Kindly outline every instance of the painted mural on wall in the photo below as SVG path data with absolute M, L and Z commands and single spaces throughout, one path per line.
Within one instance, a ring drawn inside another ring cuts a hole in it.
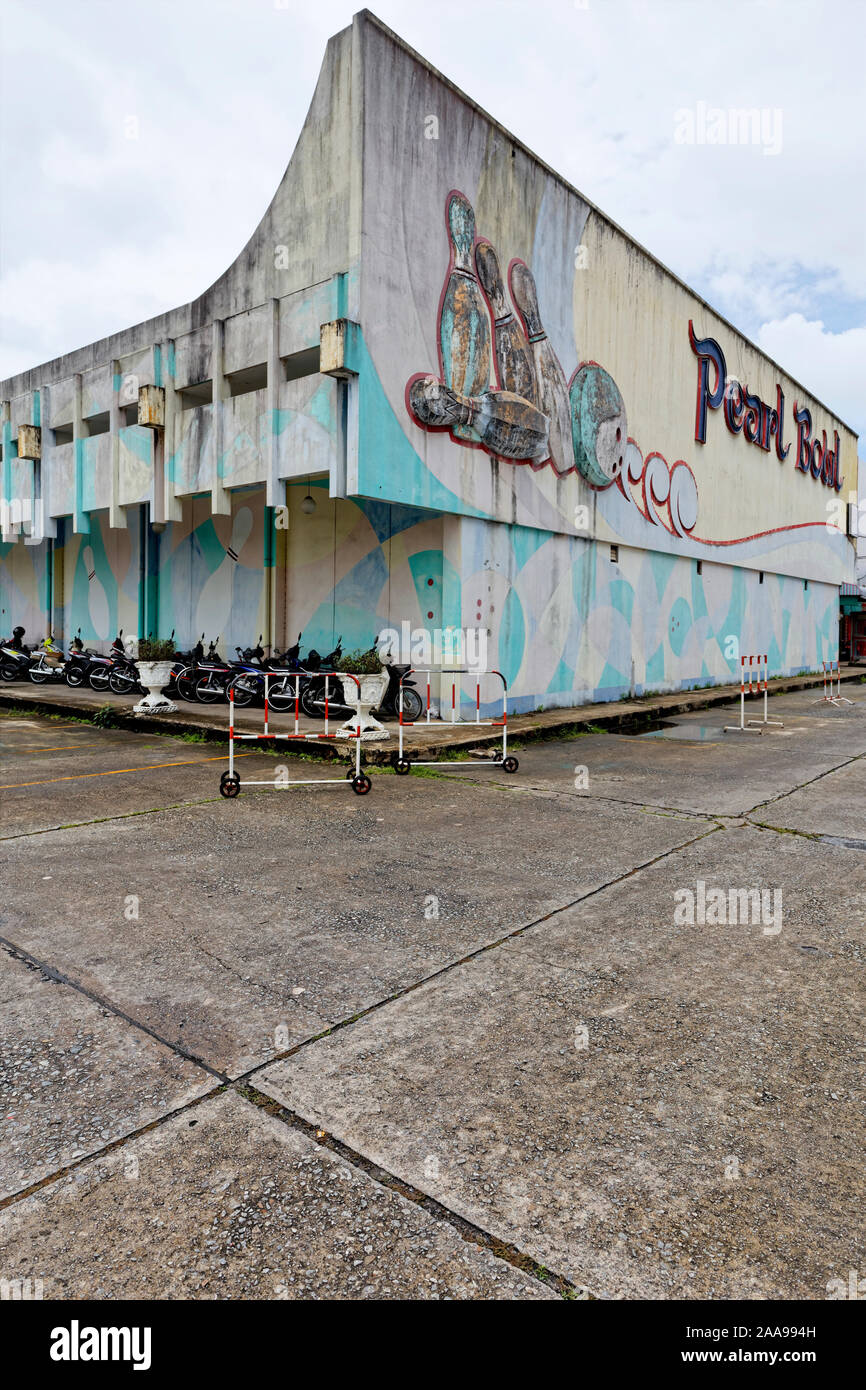
M 55 597 L 55 629 L 67 640 L 80 629 L 82 640 L 97 649 L 106 649 L 121 629 L 128 635 L 138 635 L 140 606 L 139 581 L 139 527 L 116 529 L 109 527 L 107 513 L 95 512 L 90 514 L 90 532 L 82 536 L 69 529 L 65 539 L 56 544 L 58 575 L 58 591 Z
M 488 626 L 490 663 L 506 675 L 516 710 L 584 703 L 661 690 L 675 690 L 738 679 L 740 652 L 767 651 L 771 670 L 780 675 L 819 668 L 823 660 L 838 656 L 837 594 L 834 586 L 767 574 L 721 564 L 705 564 L 700 575 L 693 559 L 656 552 L 622 548 L 617 564 L 611 561 L 608 547 L 523 527 L 491 527 L 484 522 L 463 520 L 458 554 L 446 555 L 457 571 L 463 609 L 448 620 Z
M 580 364 L 568 382 L 542 321 L 535 278 L 528 264 L 516 257 L 509 262 L 507 292 L 497 252 L 490 241 L 477 235 L 472 203 L 460 192 L 452 189 L 447 198 L 445 217 L 450 256 L 438 312 L 439 377 L 417 372 L 407 382 L 406 399 L 409 412 L 424 429 L 448 431 L 455 442 L 481 448 L 495 458 L 543 469 L 548 463 L 560 477 L 577 469 L 591 486 L 604 489 L 615 481 L 623 467 L 627 433 L 626 409 L 614 379 L 596 362 Z

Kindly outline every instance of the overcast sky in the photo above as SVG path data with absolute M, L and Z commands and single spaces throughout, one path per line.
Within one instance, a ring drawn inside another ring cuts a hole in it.
M 866 437 L 866 178 L 863 58 L 866 48 L 866 0 L 468 0 L 431 3 L 377 0 L 373 11 Z M 145 7 L 108 0 L 4 0 L 2 96 L 2 378 L 194 298 L 234 259 L 257 224 L 279 181 L 307 112 L 327 38 L 348 23 L 357 5 L 330 0 L 153 0 Z M 766 139 L 754 145 L 683 144 L 683 110 L 699 121 L 702 108 L 766 109 Z

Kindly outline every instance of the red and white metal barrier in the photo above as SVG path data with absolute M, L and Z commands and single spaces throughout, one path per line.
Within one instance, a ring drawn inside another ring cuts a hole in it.
M 451 727 L 502 727 L 501 750 L 494 750 L 487 766 L 500 768 L 509 773 L 517 772 L 519 764 L 518 759 L 507 752 L 507 683 L 502 673 L 496 670 L 480 672 L 465 668 L 410 668 L 401 679 L 398 697 L 398 752 L 392 756 L 392 764 L 398 775 L 408 774 L 412 766 L 440 766 L 453 765 L 449 760 L 436 760 L 410 759 L 405 748 L 405 732 L 421 723 L 429 727 L 433 717 L 431 699 L 431 676 L 452 677 L 450 702 L 451 718 L 443 721 Z M 412 721 L 404 718 L 402 693 L 404 683 L 414 674 L 426 676 L 426 698 L 422 707 L 425 711 L 423 719 Z M 480 679 L 490 676 L 497 677 L 502 684 L 502 718 L 481 719 Z M 458 718 L 458 677 L 471 676 L 475 678 L 475 718 L 466 720 Z
M 761 734 L 764 726 L 784 727 L 783 722 L 768 718 L 768 656 L 764 655 L 741 656 L 740 724 L 735 726 L 725 726 L 725 732 L 749 732 Z M 745 700 L 747 694 L 751 696 L 753 692 L 759 696 L 763 693 L 763 718 L 759 719 L 753 718 L 745 719 Z
M 310 678 L 300 673 L 287 678 L 294 681 L 294 727 L 292 732 L 272 732 L 269 728 L 269 680 L 286 681 L 284 672 L 262 672 L 265 684 L 264 707 L 264 727 L 262 732 L 238 733 L 235 728 L 234 681 L 229 688 L 229 769 L 221 775 L 220 794 L 228 799 L 237 796 L 241 786 L 259 785 L 280 788 L 292 785 L 335 785 L 350 786 L 356 794 L 363 795 L 370 791 L 371 781 L 361 768 L 361 740 L 359 735 L 344 732 L 337 734 L 329 730 L 329 679 L 335 678 L 342 682 L 350 680 L 355 682 L 360 696 L 360 683 L 352 672 L 316 672 L 316 679 L 325 678 L 325 727 L 323 732 L 302 731 L 299 726 L 300 710 L 300 683 Z M 354 767 L 342 778 L 302 779 L 240 779 L 234 768 L 234 745 L 236 741 L 248 740 L 301 741 L 333 740 L 337 737 L 351 739 L 355 742 Z
M 844 703 L 853 704 L 853 701 L 841 695 L 841 677 L 839 660 L 823 661 L 823 696 L 812 703 L 828 703 L 837 707 Z

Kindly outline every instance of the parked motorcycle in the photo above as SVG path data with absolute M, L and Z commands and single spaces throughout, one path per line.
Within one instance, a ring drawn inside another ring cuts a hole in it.
M 268 696 L 269 704 L 276 712 L 291 712 L 300 701 L 301 694 L 317 668 L 321 663 L 316 652 L 311 653 L 315 665 L 310 665 L 310 657 L 300 659 L 300 645 L 302 633 L 298 633 L 298 641 L 281 653 L 276 653 L 266 662 L 266 669 L 278 678 L 268 681 Z
M 316 674 L 321 671 L 334 673 L 342 656 L 341 636 L 334 650 L 322 658 L 314 649 L 309 654 L 306 664 L 312 675 L 301 691 L 300 703 L 304 713 L 311 718 L 324 718 L 326 714 L 339 714 L 343 711 L 349 712 L 349 708 L 345 703 L 345 695 L 342 681 L 334 675 Z
M 207 660 L 200 664 L 199 673 L 194 683 L 195 699 L 204 704 L 212 704 L 227 697 L 228 685 L 233 685 L 235 703 L 240 706 L 250 704 L 256 696 L 261 668 L 254 662 L 241 660 L 234 662 L 221 661 L 216 652 L 213 642 Z
M 31 681 L 38 685 L 53 681 L 62 681 L 65 677 L 65 664 L 68 657 L 57 644 L 52 634 L 44 639 L 38 648 L 33 652 L 30 666 L 27 672 Z
M 22 626 L 17 626 L 13 631 L 11 637 L 0 644 L 0 678 L 6 681 L 12 681 L 23 678 L 31 664 L 31 657 L 30 650 L 23 641 L 25 630 Z
M 134 673 L 131 687 L 127 685 L 123 692 L 118 690 L 114 693 L 126 693 L 137 683 L 137 674 L 123 644 L 122 631 L 114 640 L 107 656 L 90 652 L 91 662 L 87 675 L 88 681 L 93 691 L 102 692 L 110 688 L 112 674 L 121 673 L 125 677 L 130 670 Z
M 401 679 L 412 669 L 410 665 L 404 665 L 385 663 L 384 668 L 389 678 L 385 694 L 373 716 L 379 718 L 398 717 L 400 704 L 405 722 L 414 722 L 422 715 L 422 700 L 411 679 L 404 681 L 401 698 Z
M 204 645 L 205 634 L 202 632 L 200 639 L 190 651 L 185 653 L 176 653 L 168 689 L 169 694 L 173 691 L 189 703 L 195 703 L 195 685 L 200 665 L 205 660 Z M 211 653 L 216 649 L 213 641 L 210 645 Z
M 123 694 L 142 693 L 142 688 L 139 683 L 137 666 L 122 642 L 123 630 L 121 629 L 111 648 L 112 668 L 109 674 L 109 687 L 115 694 Z

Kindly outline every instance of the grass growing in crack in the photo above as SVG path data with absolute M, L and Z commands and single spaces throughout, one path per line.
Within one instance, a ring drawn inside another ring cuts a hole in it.
M 117 713 L 115 707 L 110 704 L 104 704 L 94 711 L 90 722 L 99 728 L 110 729 L 117 727 Z

